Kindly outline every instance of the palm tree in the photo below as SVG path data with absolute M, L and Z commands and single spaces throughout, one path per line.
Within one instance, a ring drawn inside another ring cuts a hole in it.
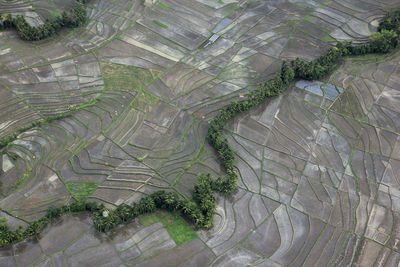
M 169 192 L 165 194 L 164 200 L 166 208 L 166 209 L 171 210 L 175 210 L 177 207 L 178 200 L 178 196 L 174 193 L 173 192 Z
M 152 198 L 150 197 L 144 197 L 146 198 L 142 198 L 139 203 L 139 208 L 141 213 L 150 213 L 154 211 L 155 209 L 155 204 Z
M 127 222 L 128 221 L 132 218 L 133 218 L 131 211 L 131 210 L 128 206 L 124 205 L 120 205 L 116 210 L 116 214 L 120 217 L 123 222 Z

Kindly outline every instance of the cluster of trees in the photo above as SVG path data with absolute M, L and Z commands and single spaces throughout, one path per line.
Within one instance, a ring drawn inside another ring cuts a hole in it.
M 313 61 L 308 62 L 297 58 L 291 62 L 291 66 L 294 71 L 296 79 L 297 78 L 308 80 L 315 80 L 320 79 L 332 71 L 336 66 L 340 59 L 343 55 L 343 49 L 338 49 L 338 45 L 328 50 L 327 54 Z
M 12 18 L 11 14 L 2 14 L 4 15 L 0 15 L 0 30 L 11 28 L 14 26 L 13 22 L 13 18 Z
M 0 21 L 0 29 L 11 28 L 15 28 L 22 39 L 30 41 L 35 41 L 44 39 L 53 35 L 57 32 L 64 27 L 68 27 L 72 28 L 82 26 L 86 21 L 86 10 L 84 4 L 88 0 L 77 0 L 74 8 L 68 13 L 64 11 L 60 16 L 53 17 L 48 19 L 43 25 L 36 27 L 31 26 L 26 20 L 24 16 L 19 15 L 14 18 L 9 14 L 7 15 L 2 15 Z
M 392 30 L 396 32 L 398 35 L 400 32 L 400 10 L 390 11 L 381 21 L 378 27 L 378 32 L 380 32 L 383 30 Z
M 214 190 L 224 194 L 230 194 L 236 189 L 238 177 L 237 173 L 234 167 L 235 153 L 231 146 L 229 145 L 228 140 L 225 134 L 223 134 L 222 130 L 227 121 L 242 112 L 249 110 L 258 105 L 266 99 L 280 94 L 289 84 L 294 78 L 294 71 L 287 62 L 283 62 L 280 71 L 277 72 L 272 80 L 264 83 L 259 86 L 259 88 L 249 93 L 246 100 L 240 101 L 233 101 L 216 115 L 211 121 L 206 137 L 209 143 L 215 148 L 224 167 L 226 172 L 226 177 L 219 177 L 214 181 L 212 181 L 212 187 Z
M 179 211 L 198 228 L 207 228 L 211 226 L 216 205 L 216 200 L 211 186 L 212 178 L 210 174 L 202 174 L 198 176 L 198 181 L 194 188 L 192 199 L 184 198 L 183 200 L 176 192 L 158 191 L 143 198 L 137 203 L 130 205 L 123 204 L 112 210 L 107 210 L 103 204 L 93 202 L 77 201 L 70 204 L 57 207 L 50 207 L 47 211 L 46 215 L 39 219 L 32 221 L 25 230 L 21 226 L 12 231 L 4 218 L 0 220 L 0 246 L 3 246 L 19 242 L 30 237 L 36 236 L 50 223 L 56 219 L 66 214 L 87 212 L 91 214 L 96 230 L 103 232 L 107 232 L 119 225 L 128 223 L 141 214 L 150 213 L 155 211 L 155 209 L 161 209 L 169 211 Z
M 3 246 L 16 243 L 33 236 L 37 236 L 41 231 L 46 226 L 51 222 L 63 215 L 71 213 L 75 213 L 90 212 L 92 213 L 100 210 L 104 210 L 104 205 L 102 204 L 91 202 L 74 202 L 69 205 L 64 205 L 60 207 L 50 207 L 48 210 L 46 215 L 39 219 L 34 221 L 30 222 L 29 226 L 24 230 L 21 226 L 15 229 L 16 230 L 11 230 L 8 225 L 5 218 L 0 219 L 0 246 Z
M 214 213 L 216 208 L 216 199 L 213 193 L 213 189 L 212 185 L 213 183 L 213 179 L 210 174 L 203 174 L 198 177 L 198 183 L 194 186 L 193 199 L 199 208 L 203 216 L 203 221 L 200 226 L 206 228 L 211 227 L 214 217 Z M 183 212 L 187 212 L 184 209 Z
M 141 199 L 138 203 L 134 203 L 130 205 L 119 205 L 116 209 L 109 211 L 102 209 L 93 212 L 92 217 L 95 226 L 98 231 L 107 232 L 118 225 L 128 223 L 141 214 L 150 213 L 157 209 L 161 209 L 169 211 L 179 211 L 198 228 L 207 228 L 211 226 L 216 205 L 216 200 L 211 186 L 212 178 L 210 174 L 202 174 L 198 176 L 198 181 L 194 188 L 192 199 L 184 198 L 185 199 L 180 198 L 178 194 L 174 192 L 168 192 L 163 190 L 155 192 Z
M 353 55 L 363 55 L 371 53 L 386 53 L 390 52 L 398 46 L 400 35 L 400 11 L 395 11 L 389 13 L 381 22 L 378 28 L 378 31 L 371 34 L 369 38 L 369 42 L 357 45 L 354 45 L 350 42 L 339 42 L 324 55 L 313 61 L 308 62 L 297 58 L 290 63 L 295 73 L 295 77 L 297 78 L 309 80 L 315 80 L 320 79 L 330 73 L 344 56 Z

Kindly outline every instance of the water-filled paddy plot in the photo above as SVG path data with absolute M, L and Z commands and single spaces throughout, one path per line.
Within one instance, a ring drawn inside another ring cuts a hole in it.
M 284 60 L 299 58 L 311 60 L 323 55 L 338 41 L 366 42 L 387 11 L 400 8 L 398 1 L 305 1 L 167 0 L 151 1 L 129 0 L 91 0 L 86 3 L 87 21 L 84 26 L 71 29 L 63 28 L 54 36 L 37 42 L 23 41 L 13 29 L 0 30 L 0 139 L 18 133 L 1 149 L 0 200 L 0 215 L 12 229 L 27 228 L 30 222 L 42 218 L 51 206 L 58 207 L 81 200 L 105 204 L 105 218 L 118 206 L 129 205 L 156 191 L 163 190 L 175 192 L 183 199 L 190 198 L 199 173 L 210 173 L 216 178 L 225 171 L 216 152 L 205 139 L 210 120 L 232 100 L 241 101 L 261 83 L 272 79 Z M 86 213 L 65 215 L 46 226 L 37 236 L 0 249 L 0 266 L 301 266 L 348 266 L 396 266 L 400 260 L 400 65 L 400 52 L 398 48 L 390 53 L 345 57 L 329 76 L 314 81 L 296 80 L 281 95 L 268 99 L 254 109 L 242 113 L 227 122 L 223 130 L 237 157 L 234 167 L 238 174 L 238 189 L 228 197 L 215 192 L 216 210 L 212 227 L 208 229 L 195 229 L 191 223 L 175 213 L 155 212 L 141 216 L 104 234 L 96 230 L 91 216 Z M 30 25 L 37 26 L 73 7 L 74 1 L 14 1 L 0 0 L 0 13 L 25 16 Z

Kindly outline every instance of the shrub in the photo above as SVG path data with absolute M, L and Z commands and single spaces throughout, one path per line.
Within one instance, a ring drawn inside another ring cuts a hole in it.
M 210 174 L 201 174 L 198 178 L 198 183 L 194 186 L 193 199 L 198 205 L 203 215 L 202 227 L 207 228 L 211 226 L 213 219 L 216 206 L 216 201 L 215 197 L 213 193 L 213 189 L 212 184 L 213 184 L 213 180 Z
M 400 10 L 396 10 L 391 12 L 390 12 L 383 18 L 378 27 L 378 31 L 380 32 L 384 30 L 392 30 L 398 34 L 400 33 Z
M 40 26 L 36 27 L 31 26 L 26 20 L 24 16 L 18 15 L 14 18 L 9 14 L 5 15 L 1 15 L 0 20 L 0 29 L 11 28 L 16 28 L 19 35 L 22 39 L 30 41 L 35 41 L 44 39 L 52 36 L 57 32 L 63 27 L 78 27 L 82 25 L 86 22 L 86 10 L 84 4 L 88 1 L 77 0 L 74 8 L 68 13 L 64 11 L 60 16 L 56 16 L 46 20 L 44 24 Z
M 383 29 L 382 31 L 378 32 L 372 33 L 370 37 L 370 47 L 371 45 L 370 51 L 378 53 L 387 53 L 397 47 L 398 43 L 398 36 L 393 30 L 389 30 Z

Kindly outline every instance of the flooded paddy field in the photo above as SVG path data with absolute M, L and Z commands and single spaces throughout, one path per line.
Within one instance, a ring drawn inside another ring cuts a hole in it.
M 399 1 L 260 1 L 162 0 L 146 6 L 139 0 L 91 0 L 87 5 L 88 22 L 84 27 L 64 30 L 50 39 L 38 42 L 24 42 L 13 30 L 0 31 L 0 138 L 34 121 L 44 121 L 41 125 L 24 132 L 3 151 L 0 193 L 0 214 L 14 228 L 45 215 L 48 207 L 69 203 L 79 197 L 104 203 L 109 208 L 131 203 L 154 191 L 165 189 L 189 196 L 199 173 L 212 173 L 215 177 L 223 172 L 214 150 L 205 140 L 209 120 L 225 105 L 256 88 L 258 83 L 271 79 L 282 61 L 298 57 L 311 60 L 323 54 L 337 41 L 365 42 L 377 26 L 379 19 L 389 10 L 400 7 Z M 163 220 L 163 214 L 140 218 L 107 234 L 98 233 L 87 215 L 67 215 L 48 227 L 37 237 L 0 250 L 0 266 L 302 266 L 347 266 L 395 266 L 400 260 L 400 229 L 400 50 L 389 54 L 346 58 L 333 74 L 321 81 L 296 81 L 281 96 L 268 100 L 260 106 L 233 119 L 224 130 L 237 154 L 236 167 L 240 176 L 238 191 L 229 197 L 218 195 L 216 216 L 211 229 L 185 232 L 190 238 L 182 240 L 171 230 L 178 219 Z M 69 8 L 69 1 L 0 1 L 0 12 L 18 11 L 39 24 L 52 12 Z M 46 118 L 65 113 L 89 102 L 70 116 L 47 123 Z

